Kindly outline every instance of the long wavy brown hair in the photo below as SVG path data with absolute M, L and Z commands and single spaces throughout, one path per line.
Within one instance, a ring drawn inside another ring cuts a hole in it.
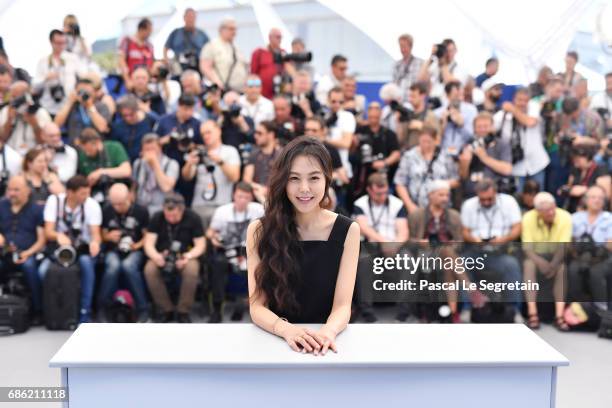
M 295 216 L 295 209 L 288 197 L 286 191 L 292 164 L 296 157 L 303 155 L 312 157 L 319 163 L 325 178 L 325 194 L 319 205 L 323 208 L 327 208 L 331 200 L 328 193 L 332 178 L 332 164 L 331 157 L 322 142 L 312 137 L 303 136 L 295 139 L 286 145 L 281 151 L 273 164 L 268 182 L 268 194 L 265 206 L 265 214 L 261 219 L 261 223 L 255 233 L 255 241 L 260 261 L 255 271 L 256 290 L 253 297 L 265 294 L 269 306 L 273 306 L 279 309 L 295 312 L 299 310 L 293 286 L 298 282 L 297 265 L 301 251 Z

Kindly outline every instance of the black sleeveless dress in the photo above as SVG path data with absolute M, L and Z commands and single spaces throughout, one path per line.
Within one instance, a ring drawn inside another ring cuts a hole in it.
M 272 304 L 268 305 L 270 309 L 279 316 L 287 318 L 290 323 L 325 323 L 331 313 L 340 263 L 344 248 L 344 244 L 348 230 L 353 220 L 343 215 L 338 215 L 335 220 L 328 241 L 310 240 L 297 242 L 303 251 L 298 257 L 299 261 L 298 276 L 293 285 L 300 310 L 293 312 L 280 310 Z

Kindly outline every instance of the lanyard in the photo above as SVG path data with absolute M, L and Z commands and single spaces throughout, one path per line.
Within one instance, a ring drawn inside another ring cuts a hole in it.
M 486 238 L 484 239 L 489 239 L 493 238 L 491 234 L 492 234 L 492 231 L 493 225 L 498 208 L 497 202 L 491 210 L 491 212 L 490 216 L 486 213 L 480 205 L 477 212 L 477 225 L 479 224 L 478 222 L 480 217 L 480 213 L 484 217 L 488 225 L 488 234 Z M 499 197 L 496 197 L 496 202 L 498 198 Z M 503 231 L 499 232 L 502 233 Z
M 369 205 L 370 216 L 372 220 L 372 225 L 376 231 L 380 233 L 380 231 L 378 231 L 378 225 L 379 225 L 382 218 L 385 213 L 389 213 L 389 202 L 388 197 L 385 201 L 385 203 L 380 211 L 378 217 L 374 217 L 374 211 L 372 205 L 371 199 L 369 197 L 368 199 L 368 207 Z

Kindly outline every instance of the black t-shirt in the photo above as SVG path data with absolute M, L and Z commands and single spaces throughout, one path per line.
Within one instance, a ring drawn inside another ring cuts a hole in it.
M 169 224 L 165 219 L 162 211 L 154 214 L 149 224 L 148 232 L 157 234 L 156 249 L 160 252 L 170 248 L 171 242 L 175 240 L 181 242 L 181 253 L 185 252 L 194 246 L 194 239 L 199 238 L 204 236 L 204 232 L 201 219 L 196 213 L 189 209 L 185 209 L 183 216 L 180 222 L 174 225 Z
M 573 180 L 573 185 L 584 185 L 588 187 L 595 185 L 598 178 L 610 174 L 606 166 L 602 165 L 595 165 L 593 169 L 588 169 L 584 174 L 584 180 L 580 169 L 573 166 L 571 167 L 570 174 Z M 573 212 L 577 209 L 579 202 L 582 197 L 569 197 L 569 203 L 567 207 L 568 211 Z
M 356 134 L 360 135 L 360 145 L 366 143 L 370 144 L 372 148 L 372 153 L 375 157 L 380 154 L 382 158 L 387 158 L 394 150 L 400 150 L 398 140 L 396 134 L 391 130 L 383 126 L 379 128 L 378 132 L 374 133 L 372 129 L 368 126 L 359 126 L 356 130 Z
M 129 234 L 135 243 L 141 240 L 143 236 L 143 229 L 147 228 L 149 221 L 148 209 L 138 204 L 133 204 L 130 208 L 127 213 L 122 215 L 118 214 L 110 204 L 107 204 L 103 209 L 103 217 L 102 228 L 110 231 L 120 229 Z M 106 243 L 110 247 L 114 247 L 114 243 Z

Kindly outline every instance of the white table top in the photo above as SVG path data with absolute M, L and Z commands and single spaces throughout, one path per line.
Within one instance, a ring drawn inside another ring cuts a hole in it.
M 293 367 L 298 366 L 371 367 L 534 366 L 562 366 L 570 364 L 567 359 L 524 325 L 516 324 L 353 324 L 337 337 L 338 353 L 329 352 L 324 356 L 296 353 L 281 339 L 250 324 L 82 324 L 49 362 L 51 367 L 173 367 L 177 368 L 248 367 Z

